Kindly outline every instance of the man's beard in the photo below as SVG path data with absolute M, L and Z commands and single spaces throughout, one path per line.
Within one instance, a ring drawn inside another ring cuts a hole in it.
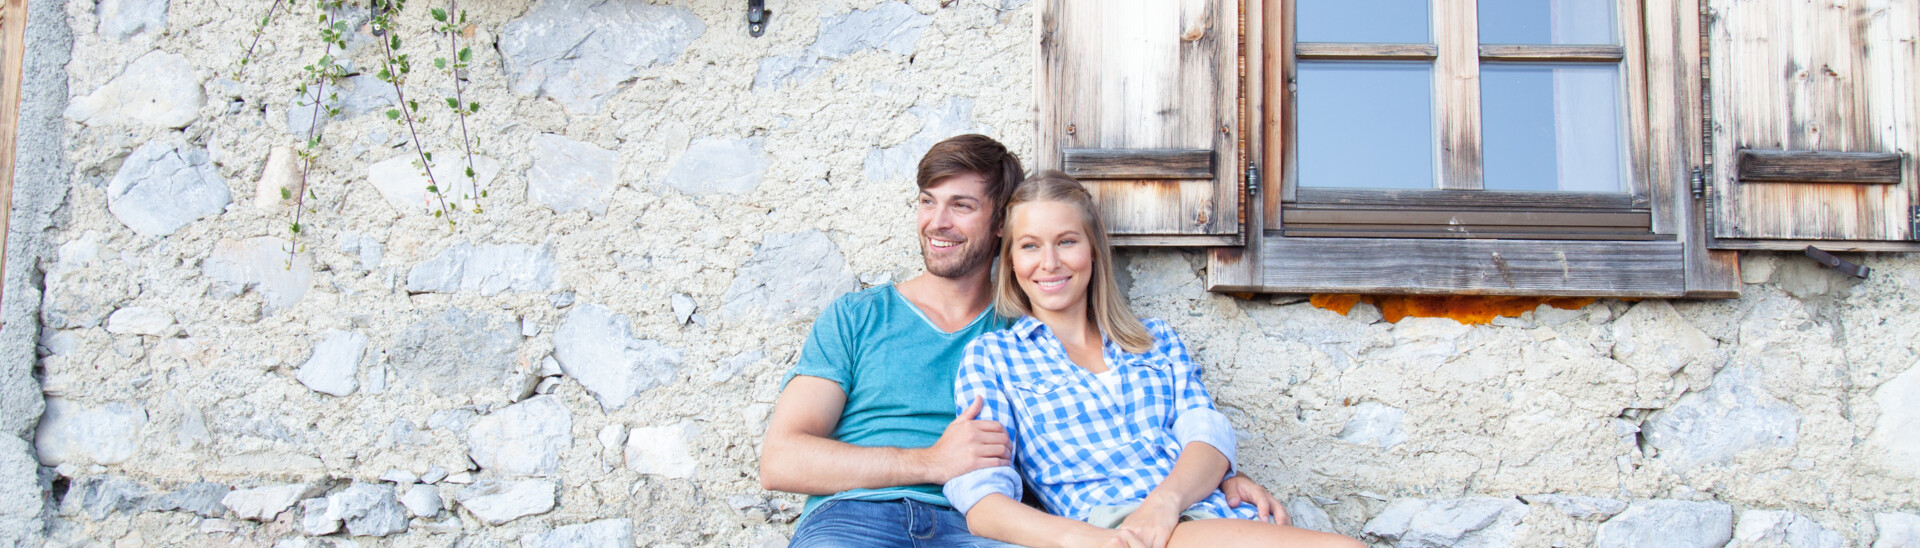
M 958 246 L 963 249 L 959 256 L 937 261 L 930 252 L 930 240 L 923 242 L 923 255 L 927 272 L 938 277 L 949 278 L 958 278 L 988 265 L 994 257 L 993 245 L 977 244 L 971 240 Z

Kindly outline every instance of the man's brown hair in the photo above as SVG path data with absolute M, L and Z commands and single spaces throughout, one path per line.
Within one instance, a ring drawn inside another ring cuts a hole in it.
M 976 134 L 965 134 L 944 140 L 932 146 L 918 164 L 917 187 L 923 191 L 950 177 L 970 173 L 979 175 L 985 179 L 988 195 L 994 209 L 993 226 L 998 227 L 1004 217 L 1007 201 L 1015 185 L 1024 178 L 1024 171 L 1018 158 L 997 141 L 987 136 Z

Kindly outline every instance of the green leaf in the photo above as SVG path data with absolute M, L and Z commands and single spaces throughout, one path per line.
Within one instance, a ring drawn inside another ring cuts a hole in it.
M 284 187 L 280 187 L 280 193 L 283 200 L 288 200 L 292 199 L 293 195 L 290 189 Z
M 419 108 L 416 100 L 408 100 L 408 104 L 409 110 L 418 111 Z
M 299 223 L 292 223 L 290 226 L 291 232 L 297 234 L 301 232 L 302 228 Z
M 435 218 L 440 218 L 442 215 L 442 211 L 436 210 L 432 212 Z
M 434 192 L 436 193 L 440 191 L 439 190 L 436 185 L 429 185 L 425 188 L 430 192 Z
M 469 178 L 475 178 L 475 170 L 471 167 L 467 167 L 465 170 L 465 175 Z M 486 192 L 482 191 L 483 198 Z
M 487 191 L 483 190 L 481 192 L 481 197 L 483 198 L 487 197 Z
M 446 69 L 446 60 L 443 58 L 435 58 L 434 64 L 437 69 Z
M 438 8 L 431 9 L 432 16 L 435 20 L 443 22 L 447 21 L 447 13 L 445 10 Z
M 472 56 L 471 47 L 464 47 L 457 53 L 458 59 L 462 62 L 470 62 Z
M 397 50 L 401 49 L 401 40 L 397 33 L 390 33 L 389 36 L 390 49 Z
M 470 112 L 476 113 L 480 108 L 480 104 L 476 102 L 471 102 L 469 107 Z
M 444 99 L 449 108 L 457 109 L 459 108 L 458 101 L 454 98 L 449 97 Z
M 398 109 L 389 109 L 386 113 L 387 117 L 392 120 L 398 120 L 401 114 Z

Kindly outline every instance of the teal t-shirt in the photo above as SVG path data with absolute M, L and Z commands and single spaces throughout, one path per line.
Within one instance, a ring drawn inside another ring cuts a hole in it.
M 890 284 L 842 295 L 817 317 L 799 359 L 782 384 L 801 374 L 837 382 L 848 397 L 833 439 L 862 447 L 924 448 L 933 445 L 956 415 L 953 402 L 954 381 L 966 345 L 979 335 L 1005 328 L 1008 322 L 989 309 L 957 332 L 944 333 Z M 800 519 L 802 523 L 819 504 L 829 500 L 891 500 L 907 498 L 932 504 L 949 505 L 937 484 L 925 484 L 882 489 L 858 489 L 827 496 L 809 496 Z

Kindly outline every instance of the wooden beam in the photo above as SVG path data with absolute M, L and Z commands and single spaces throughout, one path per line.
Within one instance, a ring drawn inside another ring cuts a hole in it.
M 1481 62 L 1587 62 L 1610 63 L 1621 61 L 1625 56 L 1625 48 L 1617 45 L 1480 45 L 1479 49 Z
M 1261 291 L 1288 293 L 1422 294 L 1626 297 L 1677 297 L 1685 294 L 1685 276 L 1681 242 L 1594 242 L 1578 241 L 1362 238 L 1268 238 L 1264 240 L 1265 267 Z
M 1434 2 L 1435 34 L 1441 49 L 1435 63 L 1435 92 L 1439 131 L 1438 156 L 1440 160 L 1438 188 L 1445 190 L 1479 190 L 1484 188 L 1482 146 L 1481 85 L 1478 42 L 1478 14 L 1475 2 Z
M 1294 46 L 1296 58 L 1304 60 L 1434 60 L 1438 53 L 1438 48 L 1432 44 L 1364 44 L 1342 43 L 1300 43 Z
M 1651 206 L 1647 199 L 1623 193 L 1523 192 L 1495 191 L 1480 191 L 1468 192 L 1420 189 L 1360 190 L 1317 188 L 1297 190 L 1294 203 L 1303 206 L 1319 205 L 1472 208 L 1509 207 L 1516 208 L 1642 210 Z
M 1082 179 L 1211 179 L 1216 175 L 1213 150 L 1194 149 L 1063 149 L 1063 169 L 1068 175 Z
M 1650 212 L 1604 212 L 1600 211 L 1582 212 L 1510 210 L 1422 210 L 1359 208 L 1309 209 L 1289 208 L 1284 213 L 1283 223 L 1292 228 L 1296 223 L 1315 224 L 1433 225 L 1452 226 L 1607 227 L 1631 228 L 1650 233 Z
M 1755 150 L 1744 149 L 1737 152 L 1737 180 L 1742 183 L 1763 182 L 1891 184 L 1901 183 L 1902 156 L 1895 153 Z
M 17 128 L 20 112 L 24 58 L 24 36 L 27 22 L 28 0 L 5 0 L 0 6 L 0 274 L 5 272 L 5 251 L 10 219 L 18 141 Z M 0 284 L 0 301 L 4 301 L 4 284 Z

